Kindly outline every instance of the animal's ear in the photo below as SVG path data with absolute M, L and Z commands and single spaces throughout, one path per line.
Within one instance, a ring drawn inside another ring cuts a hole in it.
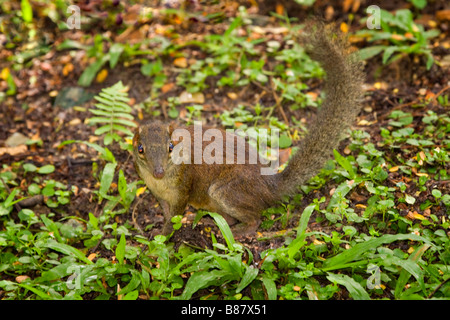
M 136 149 L 139 139 L 140 141 L 140 134 L 141 130 L 142 129 L 138 128 L 135 130 L 135 134 L 134 134 L 132 142 L 134 148 L 135 147 Z
M 167 129 L 169 136 L 172 136 L 173 131 L 176 129 L 177 125 L 175 121 L 171 121 L 173 122 L 170 122 L 167 128 Z

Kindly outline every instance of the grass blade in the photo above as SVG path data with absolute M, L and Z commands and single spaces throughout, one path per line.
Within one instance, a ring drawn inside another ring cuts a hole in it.
M 227 222 L 226 221 L 220 214 L 212 212 L 204 211 L 199 211 L 196 217 L 193 225 L 195 226 L 197 222 L 198 222 L 200 218 L 207 214 L 211 216 L 215 221 L 216 224 L 219 228 L 225 240 L 230 251 L 234 251 L 234 245 L 235 243 L 233 235 L 231 230 Z
M 329 281 L 345 286 L 346 288 L 349 292 L 353 299 L 358 300 L 370 300 L 370 296 L 362 286 L 352 278 L 346 275 L 340 274 L 338 274 L 328 273 L 327 278 Z
M 48 248 L 62 253 L 71 256 L 75 257 L 84 262 L 87 264 L 93 264 L 93 262 L 86 258 L 86 257 L 82 252 L 75 248 L 69 245 L 61 243 L 52 240 L 48 240 L 43 246 Z
M 395 235 L 387 234 L 377 238 L 376 238 L 360 243 L 349 249 L 335 256 L 328 259 L 324 262 L 324 270 L 332 270 L 341 268 L 341 266 L 346 264 L 352 261 L 358 260 L 364 253 L 372 249 L 376 249 L 379 245 L 390 243 L 394 241 L 401 240 L 407 240 L 422 241 L 431 245 L 431 243 L 426 239 L 420 236 L 413 234 L 397 234 Z

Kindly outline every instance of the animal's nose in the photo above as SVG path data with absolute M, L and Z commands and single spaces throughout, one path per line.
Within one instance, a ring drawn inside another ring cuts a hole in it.
M 153 173 L 154 177 L 157 179 L 161 179 L 163 178 L 165 173 L 163 168 L 159 167 L 161 168 L 156 168 Z

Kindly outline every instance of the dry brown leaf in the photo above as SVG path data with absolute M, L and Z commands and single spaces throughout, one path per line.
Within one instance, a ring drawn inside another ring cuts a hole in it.
M 182 68 L 186 68 L 188 66 L 187 59 L 184 57 L 178 57 L 180 58 L 176 58 L 173 63 L 176 67 Z
M 0 156 L 4 154 L 9 154 L 12 156 L 19 154 L 25 153 L 27 150 L 27 146 L 25 145 L 18 145 L 20 146 L 10 147 L 6 147 L 0 148 Z

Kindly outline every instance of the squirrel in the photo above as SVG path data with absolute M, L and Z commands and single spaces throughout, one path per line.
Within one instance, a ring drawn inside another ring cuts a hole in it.
M 335 35 L 329 27 L 319 24 L 311 33 L 303 37 L 307 41 L 306 50 L 312 59 L 318 61 L 326 73 L 325 91 L 326 95 L 320 109 L 305 138 L 300 142 L 298 150 L 291 158 L 283 171 L 272 175 L 262 175 L 260 169 L 264 166 L 259 162 L 251 164 L 248 160 L 248 150 L 252 150 L 247 143 L 245 163 L 220 164 L 214 163 L 174 163 L 171 154 L 180 141 L 172 140 L 172 134 L 176 128 L 173 124 L 168 124 L 158 121 L 147 122 L 139 126 L 133 138 L 133 153 L 135 169 L 162 207 L 165 220 L 161 234 L 169 234 L 172 230 L 171 217 L 183 214 L 188 204 L 198 209 L 203 209 L 221 214 L 229 224 L 235 223 L 232 227 L 233 234 L 238 237 L 255 233 L 261 221 L 261 212 L 277 203 L 283 196 L 296 194 L 298 186 L 305 183 L 321 169 L 339 143 L 341 134 L 344 130 L 348 129 L 360 111 L 363 94 L 362 87 L 364 80 L 361 61 L 353 54 L 349 53 L 349 47 L 343 35 Z M 195 139 L 200 138 L 202 142 L 201 146 L 204 151 L 209 144 L 201 139 L 208 128 L 204 127 L 200 132 L 195 132 L 194 126 L 183 126 L 190 134 L 190 145 L 195 145 Z M 224 138 L 236 139 L 225 131 L 218 129 Z M 237 158 L 235 145 L 233 159 Z

